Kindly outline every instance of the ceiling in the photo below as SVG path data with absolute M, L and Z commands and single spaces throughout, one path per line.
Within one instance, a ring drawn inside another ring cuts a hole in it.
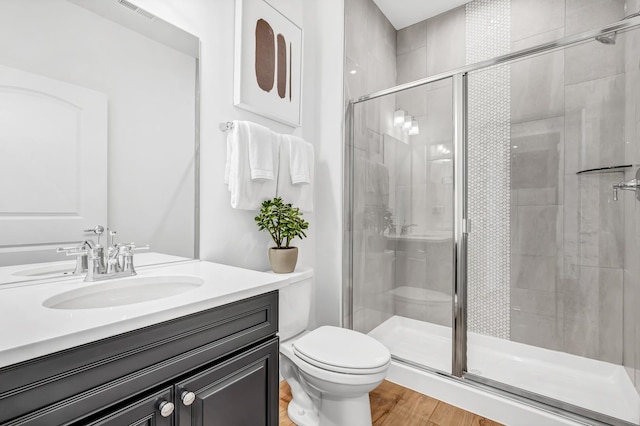
M 467 3 L 471 0 L 377 0 L 373 0 L 383 13 L 389 20 L 396 30 L 399 30 Z

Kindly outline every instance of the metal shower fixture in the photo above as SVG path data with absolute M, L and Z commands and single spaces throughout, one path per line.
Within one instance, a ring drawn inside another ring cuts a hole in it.
M 597 36 L 595 39 L 596 40 L 601 43 L 608 45 L 615 45 L 617 36 L 617 31 L 613 31 L 613 32 Z M 622 21 L 640 16 L 640 11 L 638 11 L 634 13 L 626 16 L 622 18 Z

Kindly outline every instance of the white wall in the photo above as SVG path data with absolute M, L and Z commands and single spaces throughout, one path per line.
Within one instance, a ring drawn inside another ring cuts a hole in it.
M 137 5 L 199 37 L 201 41 L 201 229 L 200 237 L 201 259 L 259 270 L 269 270 L 267 255 L 270 240 L 267 234 L 258 232 L 253 219 L 257 212 L 230 209 L 228 191 L 223 183 L 225 155 L 225 135 L 217 129 L 220 122 L 241 119 L 254 121 L 282 133 L 292 133 L 303 137 L 314 145 L 316 153 L 316 177 L 315 212 L 304 216 L 310 223 L 308 238 L 302 241 L 295 240 L 301 251 L 299 264 L 315 267 L 315 306 L 312 324 L 340 324 L 340 310 L 342 225 L 342 113 L 343 0 L 271 0 L 271 4 L 303 28 L 304 45 L 303 58 L 303 126 L 296 129 L 234 107 L 233 102 L 234 0 L 135 0 Z
M 104 93 L 108 98 L 108 136 L 109 140 L 108 167 L 108 225 L 118 232 L 117 241 L 149 244 L 154 251 L 189 257 L 193 256 L 193 152 L 194 130 L 193 107 L 195 102 L 194 83 L 195 59 L 64 0 L 44 0 L 25 2 L 18 0 L 4 0 L 0 5 L 0 63 L 8 66 Z M 76 235 L 68 235 L 66 241 L 79 241 L 84 237 L 80 227 Z M 46 260 L 67 260 L 49 249 L 53 257 Z M 26 262 L 43 261 L 38 252 L 38 258 L 30 257 Z
M 343 213 L 343 92 L 344 32 L 344 0 L 318 0 L 305 2 L 305 24 L 311 28 L 315 27 L 314 42 L 310 47 L 315 53 L 315 61 L 307 64 L 307 70 L 315 72 L 306 83 L 306 87 L 313 86 L 316 92 L 305 100 L 304 107 L 314 105 L 313 117 L 317 119 L 311 132 L 316 135 L 319 142 L 317 146 L 316 178 L 317 186 L 316 196 L 317 240 L 316 245 L 315 318 L 311 319 L 314 325 L 327 324 L 339 325 L 341 320 Z

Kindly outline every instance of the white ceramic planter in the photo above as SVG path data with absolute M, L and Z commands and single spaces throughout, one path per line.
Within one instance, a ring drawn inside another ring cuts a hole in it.
M 273 272 L 278 273 L 290 273 L 294 271 L 297 262 L 298 254 L 298 247 L 280 248 L 271 247 L 273 248 L 269 248 L 269 258 Z

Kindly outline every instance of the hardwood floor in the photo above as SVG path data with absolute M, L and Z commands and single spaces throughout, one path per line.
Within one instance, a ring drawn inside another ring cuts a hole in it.
M 487 419 L 403 387 L 385 380 L 380 386 L 370 393 L 373 426 L 501 426 L 500 423 Z M 290 387 L 283 380 L 280 384 L 280 407 L 279 426 L 296 426 L 287 416 L 287 406 L 291 398 Z

